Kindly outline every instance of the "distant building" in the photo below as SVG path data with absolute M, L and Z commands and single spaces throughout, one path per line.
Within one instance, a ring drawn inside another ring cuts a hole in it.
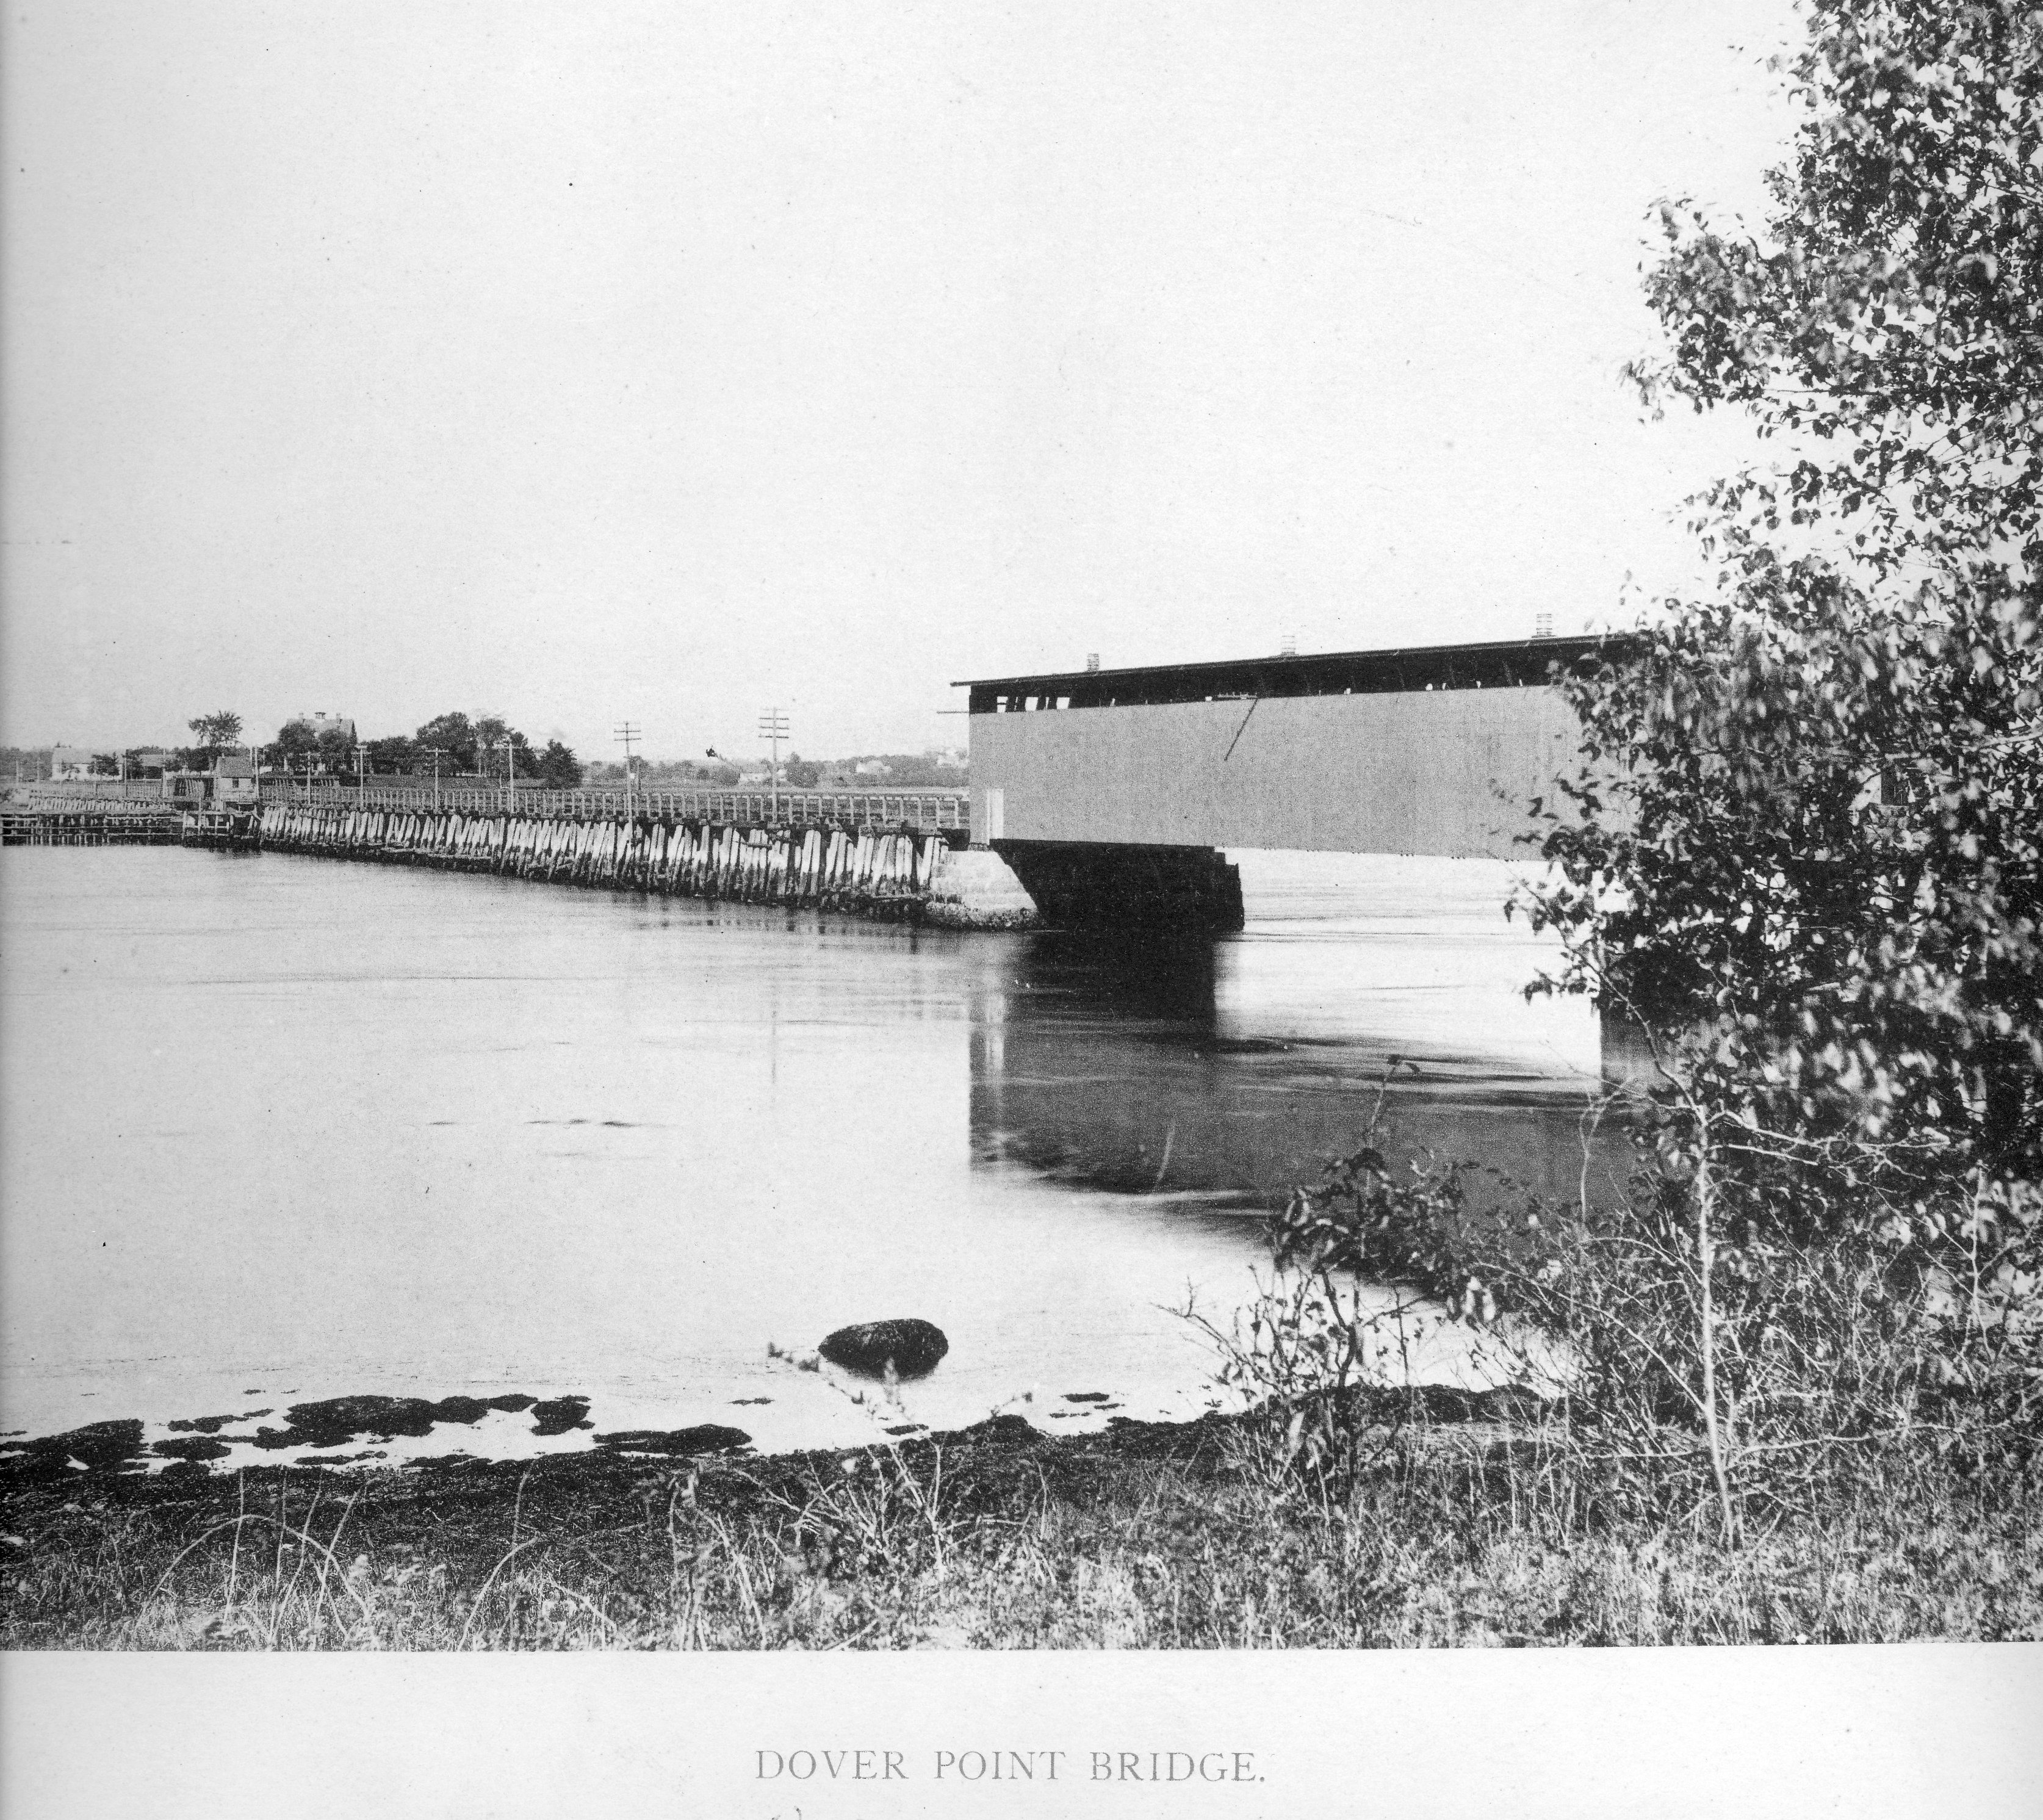
M 315 711 L 298 715 L 287 726 L 304 728 L 315 741 L 330 732 L 340 734 L 351 747 L 357 740 L 356 724 L 351 717 Z
M 90 776 L 94 754 L 87 749 L 59 745 L 52 747 L 51 754 L 51 777 L 52 780 L 79 779 Z
M 216 806 L 244 805 L 255 804 L 259 799 L 255 762 L 251 758 L 223 757 L 217 761 L 212 774 L 211 799 Z
M 857 761 L 854 767 L 855 775 L 862 778 L 884 778 L 892 774 L 893 767 L 882 758 L 863 758 Z

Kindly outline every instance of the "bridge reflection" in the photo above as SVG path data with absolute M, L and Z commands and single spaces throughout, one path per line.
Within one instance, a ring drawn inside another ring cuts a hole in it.
M 1525 1190 L 1572 1200 L 1587 1176 L 1592 1199 L 1608 1199 L 1630 1167 L 1630 1146 L 1614 1128 L 1585 1138 L 1584 1115 L 1596 1083 L 1580 1075 L 1543 1073 L 1465 1021 L 1424 1031 L 1366 993 L 1330 994 L 1319 967 L 1274 965 L 1251 943 L 1126 942 L 1076 933 L 1047 932 L 988 946 L 972 994 L 970 1122 L 976 1161 L 1018 1165 L 1058 1181 L 1118 1192 L 1191 1196 L 1209 1204 L 1252 1208 L 1277 1204 L 1293 1185 L 1317 1179 L 1325 1158 L 1357 1146 L 1393 1055 L 1409 1058 L 1384 1094 L 1384 1147 L 1399 1161 L 1430 1155 L 1477 1165 L 1471 1198 L 1488 1204 Z M 1500 1023 L 1516 1009 L 1508 1000 L 1496 1007 Z

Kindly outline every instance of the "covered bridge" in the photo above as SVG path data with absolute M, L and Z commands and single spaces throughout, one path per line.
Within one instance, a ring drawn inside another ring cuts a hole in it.
M 1230 908 L 1220 849 L 1259 848 L 1459 857 L 1507 857 L 1527 825 L 1521 805 L 1575 761 L 1577 724 L 1554 682 L 1567 669 L 1593 663 L 1612 642 L 1598 637 L 1553 637 L 977 679 L 968 687 L 972 837 L 1006 856 L 1048 913 L 1090 922 L 1124 889 L 1133 865 L 1144 879 L 1173 881 L 1138 894 L 1182 897 L 1194 921 L 1239 926 L 1238 885 Z

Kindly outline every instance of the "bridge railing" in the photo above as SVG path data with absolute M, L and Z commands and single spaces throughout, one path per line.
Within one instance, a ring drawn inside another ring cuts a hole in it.
M 48 779 L 23 783 L 18 788 L 33 801 L 59 804 L 69 809 L 90 804 L 160 802 L 164 800 L 164 786 L 159 778 L 116 779 L 117 778 Z
M 92 816 L 117 821 L 151 821 L 176 818 L 179 812 L 178 804 L 163 800 L 159 795 L 149 797 L 90 797 L 65 789 L 63 785 L 25 787 L 27 810 L 36 813 Z
M 845 825 L 959 831 L 969 826 L 968 793 L 960 790 L 779 791 L 705 788 L 632 792 L 628 806 L 637 813 L 681 820 L 761 826 Z M 504 789 L 382 781 L 347 785 L 334 780 L 316 780 L 311 785 L 266 778 L 261 786 L 263 801 L 280 803 L 351 804 L 389 809 L 455 809 L 489 813 L 508 807 Z M 519 785 L 514 803 L 519 814 L 592 817 L 619 816 L 627 812 L 627 794 L 621 789 L 550 790 Z

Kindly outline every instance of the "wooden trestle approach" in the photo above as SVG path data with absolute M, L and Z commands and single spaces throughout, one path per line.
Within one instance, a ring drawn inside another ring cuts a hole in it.
M 770 827 L 641 816 L 583 818 L 511 813 L 272 804 L 249 816 L 243 839 L 203 843 L 260 846 L 263 850 L 486 872 L 552 882 L 760 903 L 856 909 L 868 915 L 918 916 L 927 900 L 942 854 L 962 831 L 808 826 Z

